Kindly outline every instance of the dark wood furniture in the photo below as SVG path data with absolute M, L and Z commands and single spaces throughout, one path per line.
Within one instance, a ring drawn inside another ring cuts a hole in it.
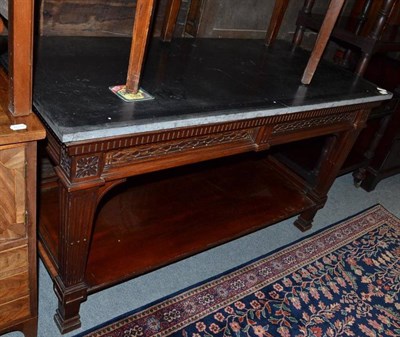
M 375 150 L 369 161 L 368 165 L 357 172 L 356 179 L 360 179 L 359 185 L 367 191 L 372 191 L 381 180 L 390 176 L 400 173 L 400 91 L 398 90 L 394 93 L 393 106 L 394 110 L 390 117 L 382 121 L 384 124 L 382 128 L 384 132 L 376 135 L 377 139 Z
M 364 75 L 365 78 L 393 92 L 393 98 L 380 107 L 373 110 L 365 130 L 361 133 L 360 138 L 356 143 L 352 152 L 362 153 L 366 161 L 365 164 L 360 166 L 354 174 L 356 182 L 363 188 L 368 191 L 373 190 L 380 180 L 400 172 L 399 140 L 400 126 L 400 61 L 385 55 L 376 55 L 371 61 Z
M 376 53 L 383 52 L 396 51 L 400 51 L 400 42 L 399 23 L 394 20 L 395 25 L 391 27 L 392 19 L 399 18 L 400 0 L 382 0 L 378 1 L 364 0 L 356 3 L 355 11 L 359 16 L 349 21 L 349 18 L 342 17 L 332 32 L 331 38 L 336 41 L 346 45 L 346 47 L 358 49 L 361 53 L 360 57 L 357 62 L 355 73 L 361 76 L 365 71 L 367 66 L 372 56 Z M 311 13 L 316 0 L 305 0 L 304 5 L 297 18 L 297 27 L 293 41 L 295 45 L 300 45 L 305 29 L 311 29 L 317 31 L 321 30 L 324 15 Z M 367 25 L 367 17 L 373 17 L 375 20 L 369 20 Z M 375 8 L 375 12 L 371 11 L 371 8 Z M 379 2 L 380 8 L 376 7 Z
M 400 164 L 400 157 L 398 157 L 395 151 L 397 134 L 400 127 L 398 120 L 399 109 L 398 108 L 399 96 L 396 87 L 400 85 L 400 61 L 383 54 L 376 54 L 372 58 L 363 77 L 381 88 L 385 88 L 394 93 L 392 99 L 385 102 L 377 108 L 372 109 L 366 126 L 361 132 L 349 155 L 338 174 L 341 175 L 353 172 L 356 186 L 360 186 L 370 192 L 375 186 L 377 182 L 384 178 L 397 173 L 397 168 Z M 322 140 L 320 139 L 315 139 L 288 146 L 279 148 L 281 160 L 285 160 L 287 164 L 295 167 L 302 176 L 306 177 L 310 175 Z M 385 163 L 388 158 L 392 158 L 386 163 L 391 165 L 386 167 Z M 373 161 L 375 169 L 369 166 Z M 375 184 L 371 182 L 375 180 Z
M 374 1 L 359 0 L 355 2 L 349 17 L 342 18 L 332 36 L 335 41 L 342 44 L 345 42 L 346 51 L 338 62 L 362 75 L 367 79 L 381 87 L 394 92 L 400 84 L 400 63 L 394 59 L 385 55 L 386 51 L 395 51 L 400 50 L 400 36 L 399 32 L 400 18 L 400 1 L 388 1 L 384 0 Z M 339 174 L 353 172 L 355 183 L 368 191 L 372 190 L 381 179 L 397 173 L 400 162 L 397 151 L 396 139 L 400 128 L 398 120 L 398 94 L 395 94 L 392 100 L 377 108 L 372 111 L 366 127 L 361 133 Z M 311 13 L 311 8 L 303 10 L 300 16 L 300 22 L 306 23 L 307 27 L 316 27 L 321 18 Z M 302 162 L 302 171 L 307 172 L 310 165 L 303 159 L 296 158 L 296 152 L 292 147 L 287 153 L 291 160 Z M 310 150 L 314 147 L 308 142 L 307 146 Z M 355 47 L 360 47 L 359 56 Z M 308 12 L 306 21 L 303 14 Z M 356 44 L 353 39 L 357 39 Z
M 344 53 L 337 54 L 337 63 L 353 69 L 367 79 L 381 87 L 393 92 L 400 84 L 400 62 L 388 56 L 383 52 L 396 50 L 400 49 L 400 36 L 399 32 L 400 16 L 400 1 L 390 2 L 385 0 L 371 1 L 360 0 L 355 2 L 349 17 L 342 17 L 332 34 L 332 38 L 346 47 Z M 366 127 L 361 133 L 339 173 L 343 174 L 353 172 L 355 184 L 371 191 L 381 179 L 397 173 L 400 165 L 400 159 L 397 154 L 396 141 L 400 126 L 398 122 L 398 102 L 399 98 L 396 93 L 391 100 L 372 110 Z M 280 152 L 281 159 L 294 168 L 304 177 L 310 176 L 312 169 L 312 164 L 315 160 L 315 151 L 320 145 L 318 139 L 301 143 L 297 146 L 283 147 Z M 323 16 L 310 13 L 315 1 L 305 2 L 310 8 L 304 8 L 299 15 L 299 20 L 307 26 L 298 28 L 303 30 L 310 27 L 317 28 Z M 357 52 L 350 41 L 359 37 L 357 41 L 362 47 L 358 54 L 366 53 L 370 49 L 372 54 L 357 56 Z
M 26 337 L 35 337 L 37 333 L 37 279 L 36 226 L 36 141 L 45 137 L 45 131 L 35 116 L 13 117 L 8 111 L 8 81 L 3 71 L 0 77 L 0 188 L 1 192 L 0 201 L 0 334 L 17 330 L 22 331 Z M 25 130 L 14 131 L 9 127 L 23 124 L 27 126 Z
M 45 137 L 45 132 L 39 121 L 32 113 L 32 80 L 32 26 L 33 2 L 26 0 L 22 1 L 12 0 L 7 3 L 3 1 L 0 12 L 5 20 L 4 24 L 8 27 L 8 57 L 9 73 L 5 73 L 4 69 L 0 69 L 0 225 L 0 334 L 17 330 L 22 331 L 26 337 L 35 337 L 37 333 L 37 270 L 36 227 L 36 151 L 37 141 Z
M 364 188 L 365 190 L 370 191 L 374 189 L 379 181 L 383 179 L 399 172 L 400 164 L 400 158 L 398 155 L 398 144 L 397 140 L 400 127 L 399 122 L 399 97 L 398 93 L 394 93 L 393 98 L 389 101 L 384 102 L 381 106 L 372 109 L 368 119 L 366 127 L 362 130 L 344 163 L 338 173 L 340 175 L 351 173 L 353 174 L 355 186 Z M 319 149 L 325 141 L 323 138 L 315 138 L 302 141 L 295 144 L 290 144 L 276 147 L 273 154 L 294 170 L 305 179 L 312 181 L 315 174 L 315 163 L 319 155 Z
M 59 304 L 55 319 L 62 333 L 80 327 L 79 311 L 81 302 L 90 294 L 156 268 L 293 216 L 299 216 L 295 223 L 302 231 L 308 229 L 316 212 L 324 205 L 327 193 L 357 136 L 364 125 L 371 108 L 391 96 L 379 93 L 376 87 L 332 65 L 322 63 L 310 86 L 301 85 L 299 79 L 310 54 L 302 50 L 293 51 L 290 43 L 276 41 L 273 48 L 265 48 L 263 40 L 191 39 L 175 39 L 167 44 L 157 39 L 151 41 L 142 80 L 143 87 L 154 96 L 154 100 L 126 103 L 108 91 L 108 85 L 124 80 L 130 56 L 130 38 L 77 38 L 46 37 L 38 41 L 35 75 L 34 107 L 46 126 L 48 133 L 47 151 L 54 165 L 57 183 L 42 187 L 39 219 L 40 253 L 52 277 Z M 305 180 L 284 165 L 267 150 L 273 146 L 324 135 L 325 142 L 315 163 L 317 167 L 313 182 Z
M 333 29 L 345 2 L 345 0 L 338 0 L 334 1 L 330 1 L 328 8 L 325 15 L 315 43 L 308 62 L 301 79 L 301 83 L 306 84 L 310 84 L 328 42 Z M 267 45 L 272 44 L 276 37 L 283 20 L 284 15 L 286 11 L 289 0 L 276 0 L 270 24 L 268 28 L 266 41 Z M 295 44 L 299 45 L 302 40 L 295 40 Z
M 361 156 L 365 162 L 361 164 L 353 174 L 355 178 L 355 182 L 368 191 L 373 190 L 379 181 L 387 177 L 400 172 L 400 157 L 398 151 L 398 141 L 400 129 L 400 112 L 399 103 L 400 97 L 399 93 L 400 83 L 400 61 L 395 58 L 381 52 L 382 50 L 378 48 L 368 64 L 363 75 L 367 79 L 381 87 L 394 92 L 393 98 L 380 107 L 373 110 L 366 128 L 361 134 L 348 158 L 354 162 L 356 158 Z M 375 28 L 384 0 L 374 1 L 362 1 L 358 0 L 355 3 L 348 22 L 348 29 L 362 36 L 368 36 Z M 392 9 L 383 33 L 383 40 L 388 44 L 397 44 L 397 50 L 400 49 L 399 29 L 400 25 L 400 1 L 397 1 Z M 346 52 L 342 62 L 346 66 L 351 66 L 353 62 L 353 53 Z

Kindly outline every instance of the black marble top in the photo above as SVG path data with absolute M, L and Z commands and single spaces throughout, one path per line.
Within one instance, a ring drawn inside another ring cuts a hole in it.
M 389 99 L 390 95 L 382 94 L 373 84 L 356 77 L 351 73 L 326 62 L 321 62 L 310 86 L 304 86 L 300 82 L 309 54 L 301 49 L 292 50 L 291 44 L 279 41 L 271 48 L 265 47 L 262 40 L 202 39 L 176 39 L 169 43 L 164 43 L 156 39 L 151 41 L 141 85 L 147 91 L 154 96 L 154 100 L 131 103 L 124 102 L 109 90 L 109 86 L 125 84 L 131 40 L 126 38 L 70 37 L 46 37 L 39 40 L 36 47 L 34 71 L 34 106 L 37 112 L 59 138 L 64 142 L 76 141 L 177 127 L 258 117 L 342 105 Z

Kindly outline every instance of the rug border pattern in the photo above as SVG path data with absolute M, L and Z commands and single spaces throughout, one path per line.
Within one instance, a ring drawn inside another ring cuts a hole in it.
M 193 297 L 197 297 L 211 289 L 245 278 L 254 271 L 269 267 L 270 274 L 264 280 L 260 280 L 249 286 L 243 291 L 238 290 L 233 296 L 231 291 L 229 298 L 219 300 L 213 305 L 207 305 L 205 309 L 200 311 L 186 319 L 180 321 L 171 327 L 147 336 L 158 337 L 165 336 L 177 331 L 208 315 L 245 297 L 320 258 L 328 253 L 346 245 L 355 239 L 380 226 L 384 223 L 400 230 L 398 225 L 400 220 L 382 206 L 378 204 L 353 216 L 317 231 L 288 245 L 226 272 L 153 303 L 120 316 L 74 337 L 99 337 L 132 322 L 152 317 L 158 312 L 166 310 L 171 306 L 175 306 Z M 288 266 L 283 266 L 283 260 L 287 262 Z M 297 256 L 300 255 L 297 261 L 293 256 Z M 320 243 L 325 241 L 326 245 Z M 363 222 L 359 220 L 365 218 Z M 337 240 L 333 239 L 336 235 Z

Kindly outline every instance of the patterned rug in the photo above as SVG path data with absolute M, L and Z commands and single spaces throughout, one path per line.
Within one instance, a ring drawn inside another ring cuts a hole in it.
M 283 336 L 287 337 L 376 336 L 400 336 L 400 220 L 378 205 L 340 223 L 331 226 L 297 242 L 260 258 L 236 269 L 140 309 L 126 314 L 91 330 L 76 336 L 138 337 L 157 336 L 207 337 L 216 336 L 239 337 L 255 336 L 260 337 Z

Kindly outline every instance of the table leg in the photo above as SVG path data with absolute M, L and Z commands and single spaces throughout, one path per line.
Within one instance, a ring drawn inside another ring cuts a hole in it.
M 359 110 L 355 118 L 354 125 L 354 129 L 342 132 L 329 136 L 328 140 L 323 150 L 320 160 L 321 165 L 317 173 L 314 187 L 307 193 L 317 204 L 317 208 L 301 213 L 294 225 L 303 231 L 310 229 L 314 217 L 317 210 L 323 207 L 327 199 L 327 194 L 337 176 L 339 171 L 352 148 L 360 132 L 365 126 L 369 114 L 369 110 Z
M 288 6 L 289 0 L 275 0 L 275 3 L 269 26 L 267 31 L 266 38 L 266 45 L 268 46 L 272 45 L 275 40 L 278 33 Z
M 364 156 L 367 160 L 369 164 L 373 158 L 380 143 L 385 134 L 386 129 L 387 130 L 388 126 L 392 119 L 392 115 L 388 115 L 380 120 L 379 127 L 372 137 L 372 141 L 367 149 L 364 154 Z M 366 177 L 368 164 L 364 166 L 353 172 L 354 184 L 359 187 L 363 181 Z
M 85 272 L 92 231 L 94 216 L 99 196 L 100 184 L 85 183 L 91 187 L 82 186 L 80 189 L 67 182 L 58 171 L 59 178 L 61 176 L 59 185 L 60 205 L 59 244 L 58 248 L 59 264 L 58 268 L 59 273 L 55 279 L 55 283 L 54 288 L 59 301 L 57 311 L 55 315 L 55 320 L 61 332 L 64 333 L 71 331 L 81 326 L 79 313 L 80 305 L 86 299 L 88 286 L 85 282 Z

